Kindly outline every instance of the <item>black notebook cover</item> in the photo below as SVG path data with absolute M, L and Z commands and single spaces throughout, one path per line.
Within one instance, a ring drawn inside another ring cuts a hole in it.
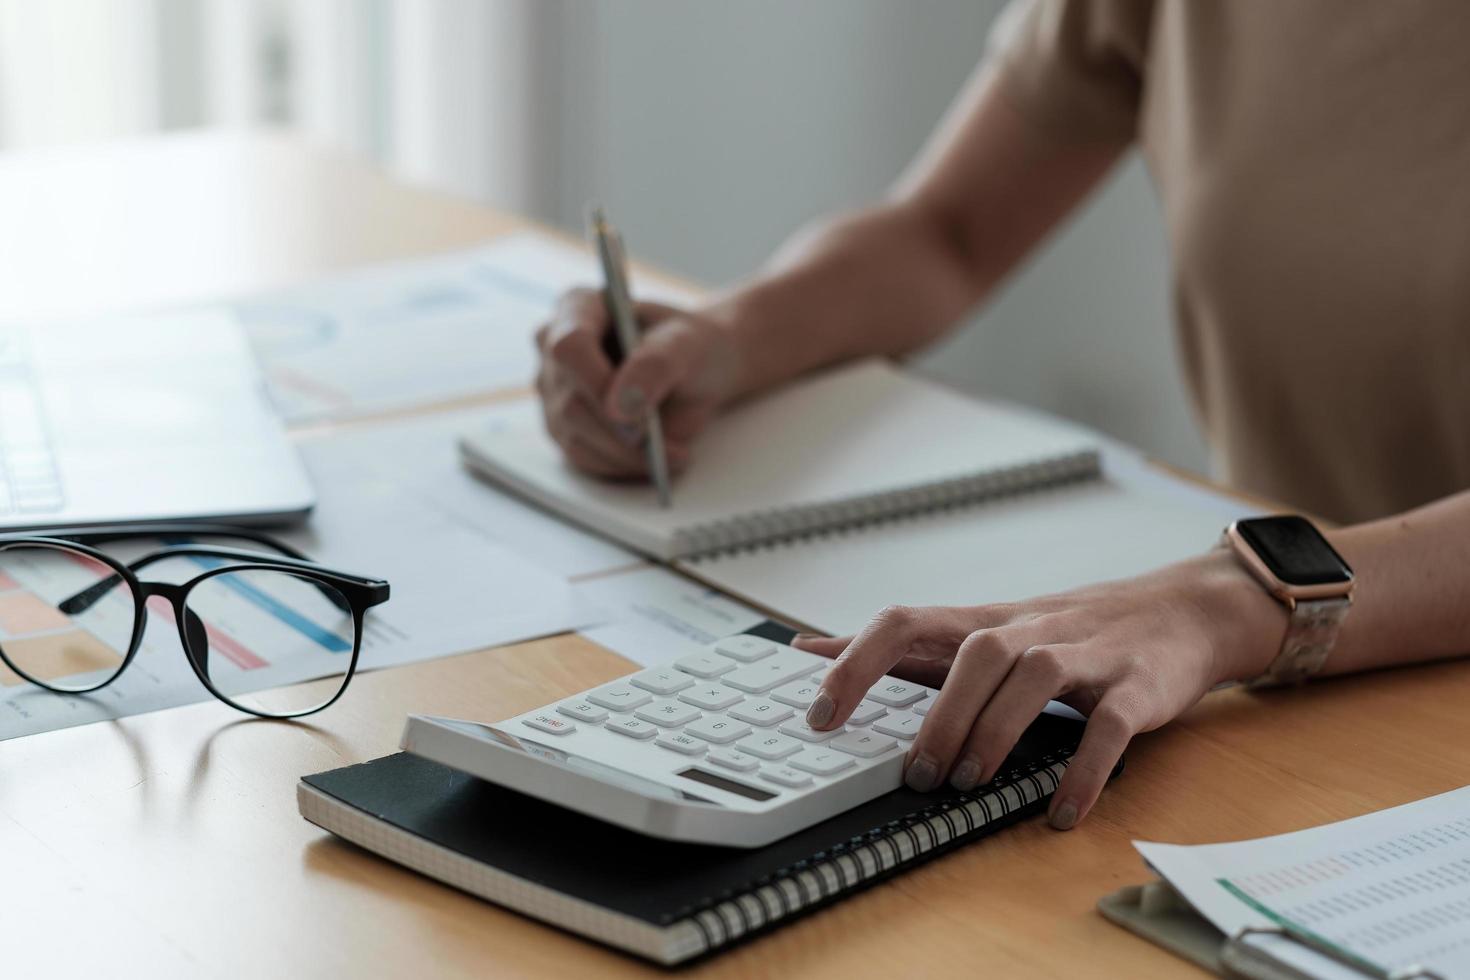
M 960 844 L 976 839 L 1044 808 L 1055 785 L 1055 767 L 1074 751 L 1083 724 L 1067 718 L 1043 714 L 1026 732 L 995 783 L 967 794 L 951 791 L 921 794 L 902 788 L 765 847 L 747 850 L 671 842 L 648 837 L 483 781 L 407 752 L 303 778 L 303 783 L 378 820 L 482 864 L 562 894 L 662 928 L 693 918 L 699 928 L 703 952 L 719 948 L 865 887 Z M 790 908 L 776 909 L 756 923 L 747 916 L 748 901 L 730 901 L 839 853 L 873 847 L 881 873 L 844 876 L 838 861 L 839 887 L 813 894 L 812 878 L 795 875 L 798 890 L 774 889 L 768 895 L 791 895 Z M 963 808 L 997 787 L 1028 782 L 1024 796 L 1016 789 L 985 806 L 986 819 L 973 819 Z M 949 832 L 937 837 L 924 821 L 941 819 Z M 913 845 L 899 850 L 896 835 L 909 835 Z M 697 915 L 719 906 L 719 915 Z

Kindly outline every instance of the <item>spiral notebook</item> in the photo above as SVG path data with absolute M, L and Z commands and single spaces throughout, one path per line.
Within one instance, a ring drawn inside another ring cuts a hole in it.
M 660 508 L 651 487 L 600 481 L 573 470 L 544 430 L 538 405 L 529 402 L 504 406 L 460 440 L 461 455 L 468 468 L 560 515 L 661 560 L 700 558 L 1098 477 L 1099 449 L 1088 431 L 1023 409 L 978 401 L 901 370 L 884 360 L 869 360 L 827 371 L 746 403 L 716 420 L 698 442 L 696 464 L 674 482 L 672 508 Z
M 472 894 L 597 941 L 670 966 L 756 936 L 1044 809 L 1075 749 L 1083 725 L 1072 719 L 1043 713 L 1027 731 L 996 780 L 971 792 L 948 791 L 924 795 L 903 788 L 760 849 L 746 850 L 674 843 L 644 836 L 485 782 L 430 760 L 403 753 L 303 778 L 298 785 L 299 812 L 310 822 L 379 855 Z

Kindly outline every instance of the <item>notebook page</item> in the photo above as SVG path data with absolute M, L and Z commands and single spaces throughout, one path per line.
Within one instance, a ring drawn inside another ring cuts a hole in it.
M 1134 842 L 1146 861 L 1209 920 L 1229 936 L 1246 926 L 1289 925 L 1386 971 L 1418 965 L 1448 977 L 1470 976 L 1470 786 L 1406 805 L 1307 830 L 1241 842 L 1192 846 Z M 1273 955 L 1312 967 L 1313 975 L 1321 975 L 1320 959 L 1278 939 L 1270 948 Z
M 674 506 L 660 509 L 650 486 L 602 482 L 572 470 L 543 430 L 537 405 L 520 403 L 497 411 L 488 427 L 467 435 L 462 445 L 473 465 L 551 508 L 653 554 L 672 558 L 675 533 L 728 519 L 915 488 L 1091 451 L 1094 440 L 1085 430 L 1020 410 L 977 401 L 874 360 L 830 371 L 746 403 L 715 422 L 696 444 L 693 465 L 673 483 Z
M 1199 505 L 1131 488 L 1106 479 L 1053 488 L 804 541 L 795 546 L 764 548 L 687 563 L 688 570 L 714 585 L 830 634 L 854 633 L 885 605 L 967 605 L 1017 600 L 1135 574 L 1208 550 L 1218 539 L 1228 518 L 1223 507 Z

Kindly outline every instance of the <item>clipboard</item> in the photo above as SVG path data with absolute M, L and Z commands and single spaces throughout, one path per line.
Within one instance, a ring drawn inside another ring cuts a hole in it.
M 1442 975 L 1414 964 L 1386 970 L 1360 960 L 1299 931 L 1281 927 L 1247 928 L 1229 937 L 1198 913 L 1168 882 L 1157 880 L 1143 885 L 1128 886 L 1099 900 L 1098 911 L 1108 920 L 1220 976 L 1248 978 L 1252 980 L 1312 980 L 1313 975 L 1278 960 L 1252 940 L 1262 936 L 1278 936 L 1305 947 L 1334 964 L 1374 980 L 1444 980 Z

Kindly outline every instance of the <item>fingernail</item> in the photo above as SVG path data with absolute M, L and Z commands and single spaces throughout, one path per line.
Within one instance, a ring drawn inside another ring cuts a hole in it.
M 912 789 L 918 792 L 927 792 L 933 789 L 938 781 L 938 770 L 934 762 L 927 757 L 921 755 L 910 764 L 905 777 L 906 784 Z
M 626 416 L 633 417 L 640 415 L 644 410 L 646 400 L 643 391 L 638 386 L 629 386 L 621 391 L 618 399 L 619 407 Z
M 793 638 L 792 645 L 796 645 L 813 641 L 819 639 L 819 635 L 817 634 L 803 632 L 796 634 Z
M 632 424 L 619 423 L 614 426 L 616 435 L 622 442 L 631 447 L 636 447 L 642 443 L 643 433 L 639 427 Z
M 965 758 L 954 770 L 951 775 L 950 782 L 954 788 L 963 791 L 967 791 L 974 788 L 978 784 L 981 774 L 981 767 L 974 759 Z
M 1078 816 L 1078 811 L 1076 805 L 1070 801 L 1066 801 L 1057 806 L 1051 817 L 1051 825 L 1058 830 L 1070 830 L 1075 826 Z
M 836 705 L 832 698 L 822 689 L 817 694 L 808 710 L 806 718 L 808 726 L 812 728 L 820 728 L 828 723 L 835 713 Z

